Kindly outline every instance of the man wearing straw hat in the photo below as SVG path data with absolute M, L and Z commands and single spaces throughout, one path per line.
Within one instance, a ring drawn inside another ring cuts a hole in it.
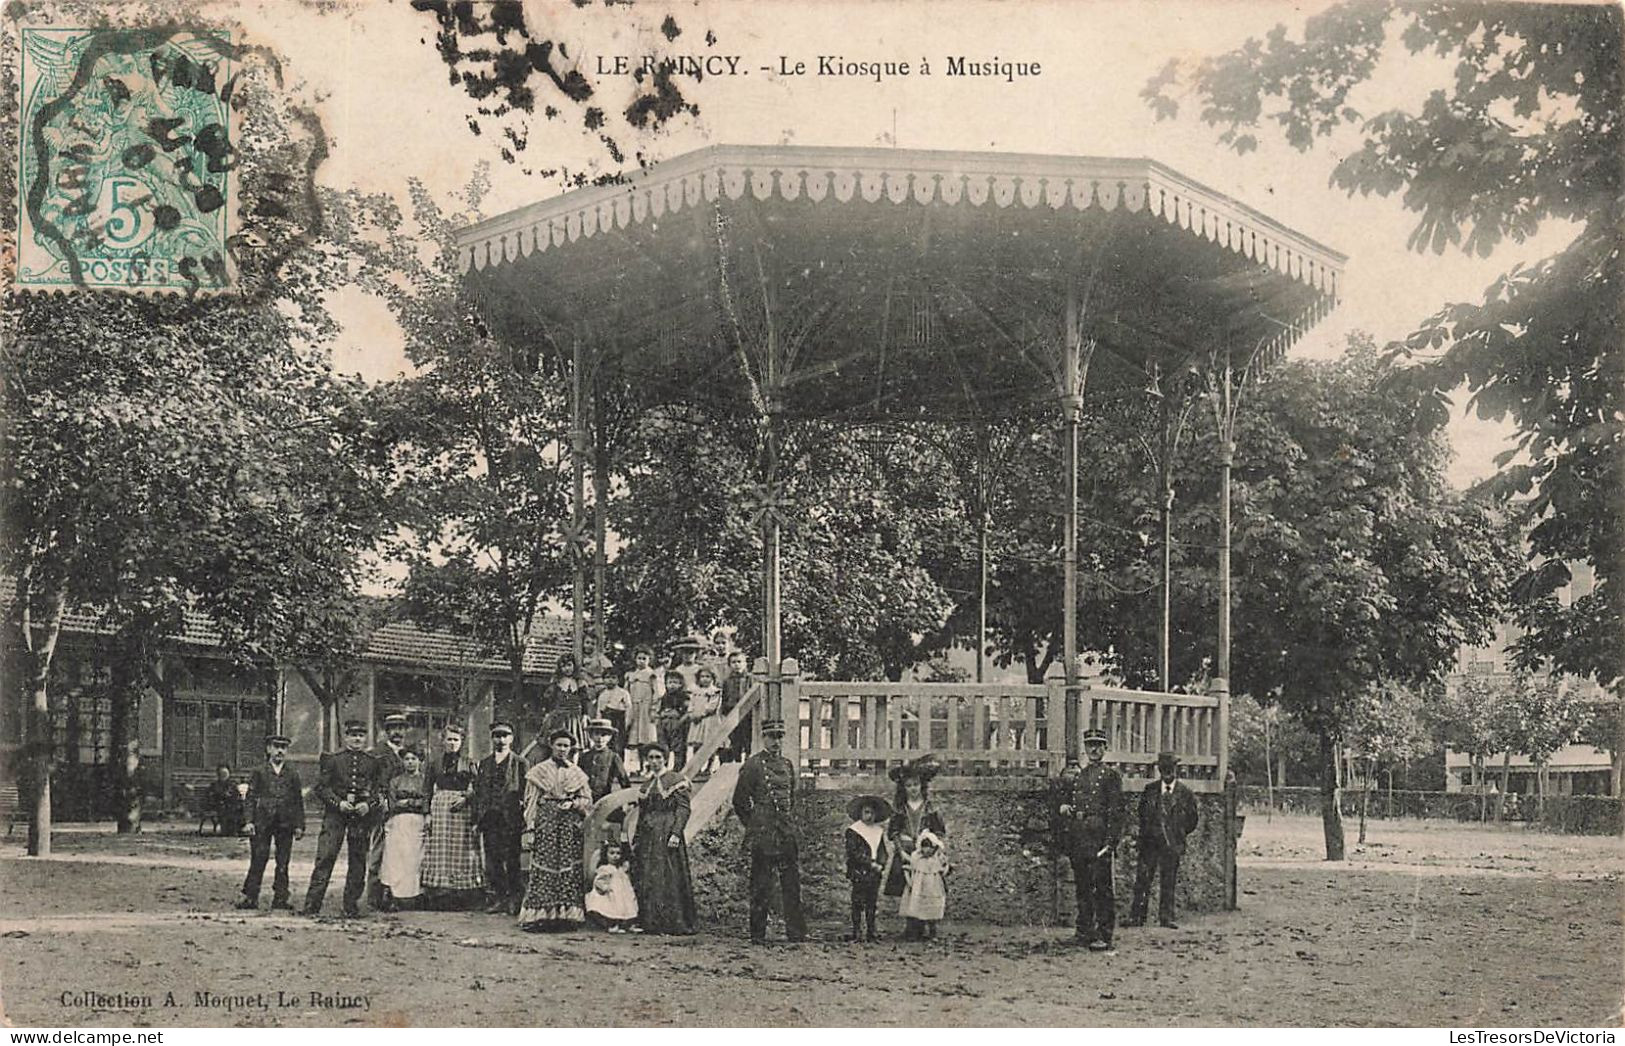
M 404 770 L 403 754 L 409 722 L 408 717 L 399 713 L 391 713 L 383 718 L 384 743 L 373 747 L 370 751 L 376 762 L 378 776 L 375 791 L 380 796 L 387 795 L 390 782 Z M 384 817 L 375 815 L 369 850 L 367 899 L 369 907 L 376 908 L 381 906 L 383 891 L 380 874 L 384 851 Z
M 1115 902 L 1113 886 L 1113 851 L 1123 832 L 1125 817 L 1120 773 L 1103 762 L 1108 738 L 1104 732 L 1091 728 L 1083 738 L 1089 764 L 1063 782 L 1062 800 L 1058 811 L 1065 820 L 1067 844 L 1074 875 L 1076 895 L 1076 940 L 1093 951 L 1110 951 L 1115 925 Z
M 1159 876 L 1159 926 L 1174 929 L 1175 891 L 1179 866 L 1188 836 L 1198 825 L 1198 807 L 1192 790 L 1177 780 L 1179 761 L 1174 751 L 1162 751 L 1158 757 L 1159 779 L 1148 784 L 1142 793 L 1139 809 L 1138 858 L 1129 926 L 1143 925 L 1147 912 L 1151 877 Z

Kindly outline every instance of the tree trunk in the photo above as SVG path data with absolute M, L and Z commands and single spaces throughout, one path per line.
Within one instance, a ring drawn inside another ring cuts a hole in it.
M 27 611 L 33 595 L 25 584 L 17 592 L 17 605 L 21 608 L 23 641 L 27 647 L 30 661 L 32 698 L 28 718 L 28 754 L 24 765 L 28 773 L 26 803 L 31 799 L 34 813 L 28 820 L 28 852 L 31 857 L 51 857 L 51 769 L 56 748 L 56 732 L 51 721 L 51 660 L 55 657 L 57 640 L 62 634 L 62 616 L 68 605 L 68 586 L 60 583 L 51 593 L 47 615 L 40 634 L 35 634 Z
M 1277 756 L 1278 765 L 1276 778 L 1278 786 L 1284 788 L 1288 786 L 1287 769 L 1287 759 L 1286 754 L 1282 753 Z
M 1371 790 L 1369 772 L 1369 766 L 1367 774 L 1362 776 L 1361 783 L 1361 801 L 1359 817 L 1358 843 L 1363 846 L 1367 840 L 1367 820 L 1370 794 Z
M 1507 751 L 1503 753 L 1503 760 L 1501 786 L 1494 812 L 1494 819 L 1496 823 L 1502 823 L 1506 796 L 1510 786 L 1510 768 L 1511 752 L 1509 746 Z
M 147 676 L 146 645 L 138 636 L 117 636 L 112 643 L 109 771 L 112 783 L 111 793 L 118 834 L 127 834 L 141 831 L 142 799 L 139 777 L 140 758 L 137 731 L 139 707 Z
M 1486 756 L 1480 752 L 1473 757 L 1477 782 L 1480 816 L 1481 824 L 1487 821 L 1487 791 L 1486 787 L 1487 777 Z
M 1272 764 L 1273 758 L 1271 746 L 1271 732 L 1269 719 L 1265 717 L 1265 763 L 1267 798 L 1268 802 L 1267 811 L 1267 820 L 1272 822 L 1274 805 L 1274 775 L 1272 771 Z
M 1322 732 L 1319 739 L 1322 768 L 1321 795 L 1321 809 L 1327 861 L 1345 861 L 1345 848 L 1344 831 L 1340 806 L 1339 768 L 1338 747 L 1329 735 Z
M 1537 766 L 1536 780 L 1537 792 L 1536 821 L 1543 820 L 1544 810 L 1544 803 L 1547 787 L 1547 765 L 1543 762 Z

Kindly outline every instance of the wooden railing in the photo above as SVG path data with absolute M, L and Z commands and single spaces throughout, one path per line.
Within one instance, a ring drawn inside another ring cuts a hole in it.
M 896 765 L 932 753 L 948 777 L 974 779 L 1058 775 L 1065 763 L 1064 711 L 1066 687 L 1060 679 L 1044 684 L 950 684 L 804 681 L 790 680 L 785 685 L 784 704 L 787 719 L 798 708 L 799 730 L 793 735 L 802 767 L 831 784 L 842 778 L 877 776 Z M 1078 684 L 1082 706 L 1080 732 L 1097 727 L 1109 735 L 1106 759 L 1133 780 L 1154 776 L 1157 753 L 1166 748 L 1180 755 L 1183 777 L 1197 790 L 1219 790 L 1218 698 L 1206 695 L 1168 694 Z

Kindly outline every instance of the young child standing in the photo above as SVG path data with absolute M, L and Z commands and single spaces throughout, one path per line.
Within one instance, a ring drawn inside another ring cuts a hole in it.
M 385 821 L 384 849 L 378 878 L 385 890 L 383 910 L 398 910 L 401 901 L 413 901 L 421 895 L 421 871 L 424 854 L 428 806 L 427 783 L 422 771 L 423 761 L 418 749 L 409 747 L 402 750 L 403 771 L 390 780 L 385 799 Z
M 904 863 L 907 884 L 902 901 L 900 914 L 918 926 L 926 939 L 935 939 L 937 924 L 945 915 L 945 877 L 949 870 L 944 844 L 935 834 L 928 830 L 922 832 L 916 842 L 915 853 L 905 856 Z
M 599 863 L 593 877 L 592 890 L 587 893 L 584 906 L 588 921 L 607 929 L 611 933 L 642 932 L 636 921 L 639 913 L 638 902 L 631 879 L 626 868 L 626 847 L 621 842 L 611 841 L 602 848 Z
M 860 795 L 848 803 L 847 812 L 853 819 L 845 832 L 846 875 L 851 885 L 851 909 L 852 931 L 847 940 L 854 942 L 865 940 L 872 942 L 880 940 L 876 930 L 877 905 L 886 856 L 885 833 L 891 810 L 889 803 L 876 795 Z
M 720 712 L 721 692 L 716 683 L 715 673 L 709 667 L 700 666 L 695 675 L 695 684 L 689 691 L 688 713 L 689 721 L 688 743 L 691 757 L 702 747 L 713 740 L 720 740 L 723 736 Z M 700 769 L 704 771 L 709 769 L 709 765 Z

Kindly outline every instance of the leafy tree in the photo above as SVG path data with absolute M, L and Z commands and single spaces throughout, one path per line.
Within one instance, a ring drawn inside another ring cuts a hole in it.
M 941 537 L 957 510 L 952 489 L 935 481 L 938 471 L 921 463 L 928 449 L 915 440 L 893 439 L 882 449 L 863 431 L 803 424 L 786 434 L 781 462 L 788 500 L 781 540 L 783 643 L 810 672 L 838 678 L 898 678 L 948 645 L 944 626 L 953 603 L 931 569 L 943 558 Z M 625 495 L 612 504 L 614 528 L 624 543 L 612 568 L 612 622 L 617 636 L 645 640 L 732 624 L 741 636 L 760 636 L 760 536 L 754 521 L 754 433 L 751 426 L 675 405 L 646 409 L 626 463 Z
M 1230 713 L 1230 764 L 1241 782 L 1271 782 L 1276 788 L 1288 785 L 1288 768 L 1318 769 L 1318 749 L 1316 739 L 1292 716 L 1275 703 L 1263 704 L 1245 692 L 1232 697 Z
M 1380 680 L 1356 697 L 1348 711 L 1344 731 L 1345 743 L 1357 759 L 1363 762 L 1364 777 L 1361 793 L 1359 843 L 1366 843 L 1366 822 L 1373 779 L 1385 764 L 1390 767 L 1428 753 L 1432 747 L 1423 691 L 1415 687 Z
M 1501 718 L 1501 742 L 1505 747 L 1507 767 L 1513 752 L 1526 754 L 1536 770 L 1538 817 L 1543 810 L 1549 761 L 1557 751 L 1576 740 L 1584 724 L 1586 705 L 1571 682 L 1551 674 L 1520 671 L 1513 674 L 1498 711 Z M 1504 769 L 1502 801 L 1508 788 Z
M 1449 490 L 1444 477 L 1447 448 L 1419 403 L 1391 392 L 1391 367 L 1382 361 L 1368 338 L 1354 338 L 1342 359 L 1326 363 L 1292 362 L 1276 369 L 1258 388 L 1242 418 L 1237 461 L 1235 685 L 1238 691 L 1273 694 L 1317 736 L 1321 752 L 1323 813 L 1328 860 L 1341 860 L 1344 853 L 1335 758 L 1364 696 L 1379 683 L 1419 686 L 1443 677 L 1461 644 L 1486 638 L 1499 613 L 1512 546 L 1490 509 Z
M 343 245 L 339 237 L 318 238 L 321 194 L 286 191 L 325 153 L 325 138 L 294 92 L 267 79 L 242 92 L 232 140 L 242 203 L 233 292 L 210 297 L 140 296 L 100 290 L 36 297 L 9 291 L 0 305 L 0 351 L 6 420 L 0 553 L 18 588 L 12 611 L 32 700 L 29 730 L 32 853 L 50 853 L 50 671 L 66 607 L 98 607 L 111 630 L 114 771 L 121 831 L 139 827 L 134 708 L 143 688 L 166 685 L 155 660 L 189 608 L 206 613 L 223 634 L 228 653 L 251 661 L 329 651 L 348 642 L 361 555 L 379 530 L 375 447 L 364 390 L 329 373 L 324 345 L 335 328 L 323 307 L 324 294 L 342 279 Z M 71 4 L 61 12 L 73 24 L 106 25 L 110 16 L 101 5 Z M 116 13 L 139 25 L 177 24 L 172 4 L 159 17 L 139 6 Z M 13 88 L 15 34 L 7 34 L 3 75 Z M 0 187 L 8 200 L 19 190 L 8 167 Z M 8 144 L 18 144 L 13 121 L 3 129 Z
M 1353 125 L 1364 139 L 1333 166 L 1331 183 L 1351 194 L 1401 194 L 1402 205 L 1419 215 L 1409 248 L 1489 254 L 1507 238 L 1520 243 L 1552 220 L 1575 223 L 1580 232 L 1564 251 L 1530 266 L 1516 266 L 1489 287 L 1481 303 L 1446 303 L 1394 351 L 1415 366 L 1411 378 L 1432 394 L 1431 425 L 1444 422 L 1444 393 L 1466 384 L 1481 417 L 1511 418 L 1518 428 L 1521 462 L 1503 455 L 1495 488 L 1518 498 L 1534 559 L 1516 589 L 1516 615 L 1527 632 L 1514 651 L 1525 668 L 1544 664 L 1609 686 L 1625 674 L 1625 501 L 1618 496 L 1625 483 L 1625 355 L 1618 352 L 1622 220 L 1621 11 L 1617 5 L 1419 3 L 1395 5 L 1349 0 L 1306 20 L 1300 41 L 1279 25 L 1265 38 L 1202 61 L 1188 77 L 1172 62 L 1143 92 L 1160 117 L 1175 115 L 1183 90 L 1202 101 L 1201 119 L 1223 129 L 1219 139 L 1242 153 L 1254 147 L 1259 124 L 1273 124 L 1300 151 Z M 1357 108 L 1360 88 L 1396 49 L 1454 59 L 1454 81 L 1413 107 L 1366 115 Z M 1596 589 L 1566 606 L 1551 595 L 1570 579 L 1567 563 L 1585 561 L 1596 567 Z
M 349 196 L 354 223 L 371 231 L 357 281 L 389 304 L 404 336 L 406 353 L 418 372 L 379 389 L 380 412 L 393 449 L 393 513 L 403 525 L 390 550 L 409 567 L 403 609 L 413 620 L 473 637 L 509 664 L 508 715 L 521 713 L 525 654 L 543 621 L 547 602 L 558 597 L 580 547 L 565 540 L 570 518 L 567 453 L 571 383 L 558 354 L 508 346 L 489 336 L 464 292 L 451 232 L 460 221 L 477 217 L 485 182 L 481 171 L 464 191 L 465 214 L 447 214 L 414 179 L 410 184 L 412 217 L 402 216 L 388 198 Z
M 1585 704 L 1582 714 L 1582 722 L 1577 738 L 1579 742 L 1593 747 L 1608 754 L 1611 766 L 1610 779 L 1610 794 L 1617 797 L 1621 795 L 1621 765 L 1622 735 L 1625 731 L 1622 727 L 1622 702 L 1617 698 L 1594 698 Z
M 1474 783 L 1480 792 L 1480 820 L 1488 816 L 1485 798 L 1487 779 L 1487 761 L 1500 743 L 1500 720 L 1497 716 L 1505 691 L 1492 676 L 1462 675 L 1445 687 L 1443 692 L 1429 707 L 1427 713 L 1437 739 L 1449 748 L 1468 754 Z

